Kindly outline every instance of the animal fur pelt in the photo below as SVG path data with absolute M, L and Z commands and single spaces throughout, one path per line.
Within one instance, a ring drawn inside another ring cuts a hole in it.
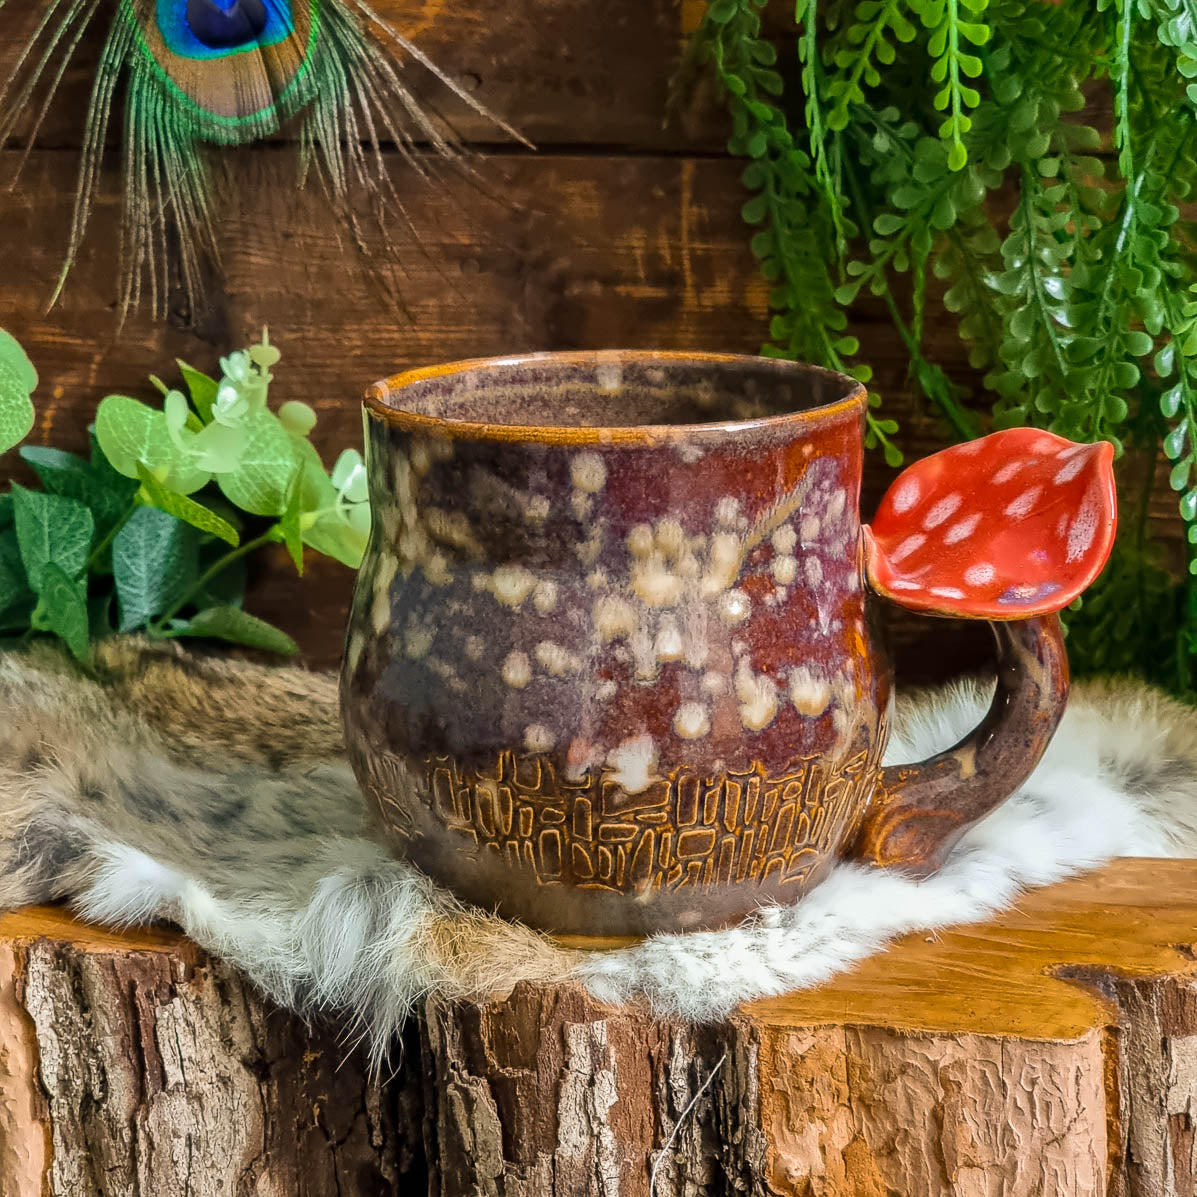
M 1128 683 L 1078 685 L 1048 755 L 1019 793 L 964 838 L 939 874 L 921 882 L 845 864 L 794 907 L 768 909 L 737 929 L 709 933 L 659 936 L 636 946 L 603 953 L 569 953 L 536 933 L 460 903 L 376 843 L 343 755 L 334 676 L 188 655 L 174 648 L 120 639 L 103 643 L 88 677 L 48 645 L 0 658 L 0 906 L 66 900 L 87 919 L 118 925 L 165 919 L 176 922 L 204 947 L 237 965 L 280 1002 L 304 1012 L 333 1007 L 349 1011 L 379 1054 L 419 997 L 432 992 L 465 998 L 507 990 L 518 980 L 579 979 L 602 1000 L 649 1003 L 658 1013 L 700 1019 L 719 1017 L 739 1001 L 818 983 L 903 932 L 977 919 L 1008 904 L 1022 887 L 1049 883 L 1118 855 L 1197 856 L 1197 714 L 1146 687 Z M 888 760 L 916 760 L 946 746 L 977 723 L 988 704 L 987 686 L 973 682 L 900 700 Z

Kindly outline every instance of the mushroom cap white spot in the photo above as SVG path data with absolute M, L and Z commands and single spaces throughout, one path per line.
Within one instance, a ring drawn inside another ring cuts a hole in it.
M 921 489 L 918 480 L 911 478 L 902 482 L 894 493 L 892 502 L 894 510 L 899 514 L 907 512 L 915 506 L 921 495 Z
M 376 591 L 381 592 L 389 590 L 398 570 L 398 560 L 393 554 L 387 553 L 382 556 L 379 562 L 378 569 L 375 580 Z
M 435 631 L 427 626 L 409 625 L 405 637 L 405 652 L 408 657 L 414 660 L 425 657 L 431 648 L 435 637 Z
M 649 557 L 639 562 L 633 567 L 630 582 L 635 595 L 648 605 L 658 607 L 675 605 L 681 598 L 685 587 L 684 579 L 669 569 L 661 553 L 654 553 Z
M 1072 520 L 1068 533 L 1066 556 L 1066 561 L 1070 563 L 1081 559 L 1091 546 L 1096 536 L 1098 523 L 1098 507 L 1090 495 L 1086 497 L 1080 509 Z
M 915 533 L 905 538 L 893 551 L 889 556 L 892 562 L 899 563 L 923 546 L 927 540 L 926 536 L 920 533 Z
M 350 636 L 347 653 L 347 662 L 349 674 L 355 671 L 359 663 L 366 644 L 366 638 L 359 630 L 355 630 Z
M 735 582 L 742 563 L 742 551 L 740 539 L 737 535 L 727 532 L 717 532 L 711 538 L 709 548 L 707 569 L 702 583 L 703 594 L 708 598 L 713 597 L 729 587 Z
M 1036 485 L 1021 493 L 1005 507 L 1004 513 L 1009 516 L 1017 518 L 1023 517 L 1029 514 L 1042 493 L 1042 486 Z
M 966 539 L 972 535 L 980 521 L 980 513 L 974 513 L 967 516 L 950 527 L 944 535 L 944 543 L 950 545 L 955 544 Z
M 1062 484 L 1072 481 L 1084 470 L 1086 462 L 1084 457 L 1074 456 L 1054 475 L 1053 482 L 1057 484 Z
M 686 535 L 679 521 L 670 517 L 660 519 L 657 524 L 655 534 L 656 547 L 669 556 L 678 557 L 687 543 Z
M 994 473 L 990 481 L 996 484 L 1003 484 L 1010 480 L 1028 464 L 1025 460 L 1017 459 L 1007 463 Z
M 389 592 L 384 592 L 377 595 L 372 606 L 372 622 L 375 632 L 380 634 L 386 632 L 392 623 L 392 607 Z
M 655 645 L 655 655 L 658 661 L 670 662 L 682 659 L 684 655 L 684 647 L 681 632 L 675 619 L 669 616 L 663 616 L 658 628 Z
M 964 580 L 970 585 L 983 585 L 993 581 L 995 574 L 994 566 L 989 563 L 978 563 L 969 567 L 964 574 Z
M 956 492 L 937 501 L 927 513 L 923 521 L 923 529 L 930 530 L 938 526 L 953 515 L 959 509 L 963 502 L 962 496 Z

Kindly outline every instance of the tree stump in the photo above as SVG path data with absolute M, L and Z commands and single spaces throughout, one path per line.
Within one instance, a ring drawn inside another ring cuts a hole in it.
M 0 1192 L 6 1197 L 149 1195 L 351 1197 L 389 1193 L 510 1197 L 649 1194 L 723 1194 L 865 1197 L 982 1194 L 1154 1197 L 1197 1193 L 1197 955 L 1197 873 L 1192 862 L 1121 860 L 1093 874 L 1024 896 L 1018 908 L 990 922 L 930 936 L 914 935 L 821 989 L 751 1004 L 721 1024 L 693 1027 L 601 1005 L 574 986 L 520 986 L 506 997 L 473 1004 L 429 1000 L 381 1085 L 332 1024 L 308 1027 L 256 995 L 248 983 L 170 931 L 109 935 L 53 911 L 24 911 L 0 920 Z
M 247 981 L 175 932 L 154 930 L 111 933 L 78 923 L 59 910 L 37 908 L 0 918 L 0 1193 L 5 1197 L 344 1197 L 395 1193 L 421 1164 L 405 1146 L 417 1122 L 403 1104 L 407 1086 L 372 1084 L 363 1057 L 346 1047 L 336 1026 L 309 1026 L 263 999 Z

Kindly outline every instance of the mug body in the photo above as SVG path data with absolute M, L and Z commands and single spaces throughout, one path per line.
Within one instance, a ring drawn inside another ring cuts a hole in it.
M 550 931 L 611 936 L 723 925 L 766 903 L 791 901 L 822 878 L 860 823 L 876 784 L 892 679 L 866 613 L 858 504 L 865 395 L 853 381 L 812 367 L 758 358 L 611 352 L 498 359 L 413 372 L 376 385 L 366 399 L 366 428 L 373 529 L 355 593 L 342 678 L 342 704 L 350 761 L 387 836 L 400 852 L 463 898 Z

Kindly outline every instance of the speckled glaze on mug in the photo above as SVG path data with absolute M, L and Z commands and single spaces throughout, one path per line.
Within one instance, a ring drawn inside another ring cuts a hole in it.
M 350 761 L 393 847 L 464 898 L 552 932 L 615 935 L 721 926 L 767 902 L 792 902 L 846 855 L 929 871 L 963 831 L 1016 787 L 1042 753 L 1062 710 L 1067 672 L 1055 617 L 999 625 L 1000 690 L 987 722 L 969 741 L 921 766 L 881 769 L 892 674 L 871 626 L 859 508 L 865 393 L 854 381 L 815 368 L 757 358 L 606 352 L 470 362 L 408 373 L 372 387 L 365 404 L 374 528 L 355 594 L 342 679 L 342 702 Z

